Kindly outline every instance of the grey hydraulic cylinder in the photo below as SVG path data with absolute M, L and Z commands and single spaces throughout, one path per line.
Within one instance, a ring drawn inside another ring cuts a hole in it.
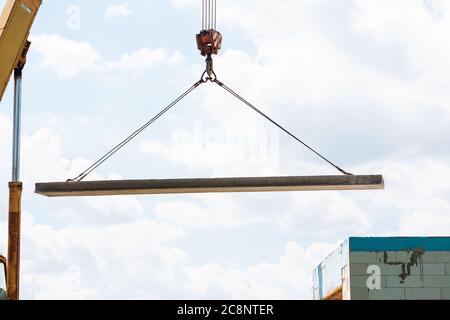
M 21 110 L 22 82 L 22 69 L 16 68 L 14 72 L 14 105 L 13 128 L 13 144 L 12 167 L 12 181 L 17 183 L 20 179 L 20 144 L 21 122 Z

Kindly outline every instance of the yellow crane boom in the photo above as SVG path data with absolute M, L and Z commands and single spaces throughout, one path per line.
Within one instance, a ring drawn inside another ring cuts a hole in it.
M 0 18 L 0 100 L 1 102 L 13 70 L 17 66 L 25 63 L 25 56 L 24 52 L 28 49 L 27 42 L 31 27 L 43 0 L 7 0 Z

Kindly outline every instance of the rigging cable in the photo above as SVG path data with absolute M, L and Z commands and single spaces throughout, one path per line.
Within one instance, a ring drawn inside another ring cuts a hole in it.
M 146 129 L 167 112 L 171 109 L 178 103 L 182 100 L 198 87 L 202 84 L 206 82 L 209 78 L 205 79 L 203 75 L 201 79 L 195 83 L 187 90 L 156 115 L 146 123 L 127 137 L 126 139 L 121 142 L 109 151 L 89 167 L 76 177 L 72 179 L 68 179 L 67 182 L 77 182 L 81 181 L 87 177 L 91 173 L 110 158 L 131 141 Z
M 209 76 L 206 70 L 202 75 L 201 79 L 195 83 L 186 91 L 182 94 L 150 120 L 109 151 L 88 168 L 76 177 L 72 179 L 66 180 L 69 182 L 77 182 L 81 181 L 125 146 L 172 108 L 202 84 L 209 81 L 215 83 L 256 112 L 283 131 L 295 140 L 311 151 L 336 169 L 344 175 L 352 175 L 352 174 L 344 170 L 324 156 L 302 140 L 263 112 L 229 87 L 222 82 L 218 80 L 216 75 L 213 71 Z
M 340 172 L 345 175 L 352 175 L 351 173 L 347 172 L 328 159 L 313 148 L 309 145 L 300 139 L 288 130 L 278 123 L 271 118 L 248 101 L 233 90 L 220 81 L 216 78 L 210 81 L 217 84 L 222 88 L 242 102 L 247 106 L 253 110 L 272 123 L 280 129 L 286 133 L 322 159 L 335 168 Z

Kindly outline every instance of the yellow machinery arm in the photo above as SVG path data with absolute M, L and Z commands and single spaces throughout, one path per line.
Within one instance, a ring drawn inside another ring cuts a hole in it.
M 28 48 L 27 41 L 31 27 L 43 0 L 7 0 L 3 11 L 0 17 L 0 102 L 2 99 L 13 70 L 18 66 L 25 64 L 25 53 Z

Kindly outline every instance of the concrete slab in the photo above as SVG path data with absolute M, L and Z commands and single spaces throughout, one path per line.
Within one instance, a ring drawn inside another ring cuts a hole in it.
M 295 191 L 365 190 L 385 189 L 382 175 L 355 175 L 353 176 L 319 176 L 273 177 L 231 178 L 217 178 L 148 180 L 127 180 L 105 181 L 61 182 L 37 183 L 35 187 L 35 193 L 50 197 L 110 196 L 115 195 L 173 194 L 190 193 L 213 193 L 236 192 L 272 192 Z

